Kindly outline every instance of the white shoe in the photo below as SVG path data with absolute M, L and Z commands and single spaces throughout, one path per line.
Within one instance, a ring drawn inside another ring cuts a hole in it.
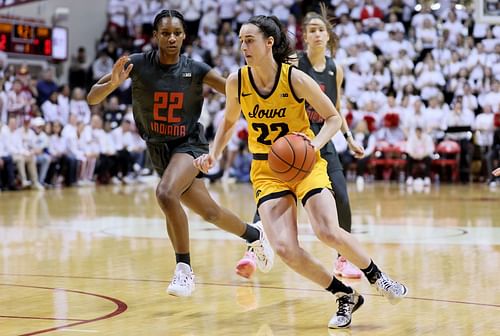
M 414 180 L 413 186 L 416 192 L 417 191 L 422 191 L 424 186 L 424 182 L 422 178 L 418 178 Z
M 260 239 L 248 244 L 248 250 L 254 253 L 256 258 L 256 262 L 258 267 L 261 272 L 265 273 L 269 272 L 272 268 L 274 263 L 274 252 L 269 243 L 265 235 L 262 225 L 261 221 L 259 221 L 251 225 L 260 231 Z
M 225 184 L 232 184 L 236 183 L 236 178 L 232 177 L 228 174 L 224 174 L 221 179 L 221 182 Z
M 356 184 L 359 188 L 360 187 L 364 186 L 364 183 L 365 181 L 363 176 L 357 176 L 356 179 Z
M 409 186 L 413 185 L 414 179 L 413 181 L 413 177 L 408 177 L 406 181 L 406 185 Z
M 110 184 L 116 185 L 120 185 L 121 183 L 121 181 L 115 176 L 113 176 L 110 181 L 112 183 Z
M 140 171 L 140 175 L 144 176 L 147 175 L 151 175 L 152 173 L 150 169 L 148 168 L 144 168 Z
M 38 190 L 45 190 L 45 188 L 38 182 L 35 183 L 31 186 Z
M 352 294 L 348 294 L 340 292 L 335 294 L 337 298 L 338 309 L 335 315 L 333 315 L 328 324 L 328 327 L 332 329 L 340 329 L 349 327 L 351 323 L 353 313 L 362 306 L 364 302 L 364 298 L 358 293 L 355 290 Z
M 401 299 L 407 296 L 408 290 L 406 286 L 393 280 L 385 273 L 381 273 L 381 275 L 372 286 L 376 288 L 376 289 L 380 294 L 388 299 L 391 304 L 395 304 L 399 303 Z
M 135 184 L 137 182 L 135 178 L 133 176 L 129 175 L 126 176 L 122 179 L 123 183 L 128 185 Z
M 431 181 L 430 177 L 425 177 L 423 182 L 424 186 L 429 186 L 431 185 Z
M 22 189 L 24 189 L 30 187 L 32 184 L 32 182 L 27 180 L 23 180 L 25 181 L 22 181 L 21 185 Z
M 174 296 L 183 297 L 187 297 L 191 296 L 195 288 L 195 284 L 194 280 L 195 276 L 191 268 L 188 264 L 180 262 L 176 265 L 176 269 L 172 280 L 170 284 L 167 289 L 167 293 Z

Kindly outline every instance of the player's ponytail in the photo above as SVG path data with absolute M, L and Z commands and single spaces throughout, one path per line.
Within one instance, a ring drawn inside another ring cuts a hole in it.
M 265 37 L 273 37 L 274 41 L 273 48 L 272 46 L 273 57 L 277 63 L 289 63 L 291 59 L 291 55 L 295 53 L 291 45 L 286 31 L 279 20 L 276 16 L 269 16 L 259 15 L 253 17 L 249 19 L 248 23 L 252 24 L 256 26 L 261 30 Z

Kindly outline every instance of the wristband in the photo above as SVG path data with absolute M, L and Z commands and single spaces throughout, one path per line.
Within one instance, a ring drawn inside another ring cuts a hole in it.
M 347 131 L 343 134 L 346 140 L 350 137 L 352 138 L 353 136 L 351 132 L 352 131 L 347 130 L 349 131 Z

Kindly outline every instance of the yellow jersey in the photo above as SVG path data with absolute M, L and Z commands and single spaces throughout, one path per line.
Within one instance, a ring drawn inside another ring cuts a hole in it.
M 249 67 L 245 66 L 240 69 L 238 73 L 238 97 L 241 107 L 242 112 L 248 124 L 248 133 L 249 131 L 248 143 L 250 152 L 254 154 L 267 154 L 270 150 L 271 145 L 279 138 L 287 134 L 294 132 L 300 132 L 305 134 L 312 139 L 315 136 L 310 127 L 309 119 L 305 109 L 305 100 L 297 97 L 293 90 L 291 83 L 291 74 L 293 66 L 284 63 L 278 65 L 278 70 L 276 76 L 274 85 L 270 93 L 264 95 L 260 93 L 256 85 Z

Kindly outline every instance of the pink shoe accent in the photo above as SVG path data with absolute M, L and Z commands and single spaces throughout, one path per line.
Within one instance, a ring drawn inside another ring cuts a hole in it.
M 235 270 L 238 275 L 248 279 L 250 279 L 256 270 L 256 265 L 255 256 L 253 252 L 251 252 L 247 251 L 242 259 L 237 263 L 236 268 Z
M 336 260 L 334 270 L 335 275 L 351 279 L 360 279 L 362 276 L 362 272 L 349 262 L 345 257 L 341 256 Z

